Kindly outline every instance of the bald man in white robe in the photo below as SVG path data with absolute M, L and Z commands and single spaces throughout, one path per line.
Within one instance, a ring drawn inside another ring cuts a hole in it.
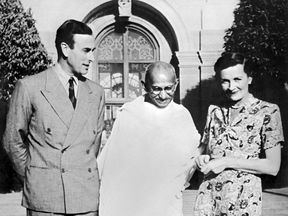
M 125 104 L 120 108 L 111 134 L 98 159 L 101 182 L 100 187 L 100 201 L 99 214 L 102 216 L 182 216 L 182 192 L 194 171 L 195 167 L 194 158 L 199 155 L 198 144 L 199 146 L 200 135 L 196 129 L 191 116 L 187 109 L 180 105 L 173 102 L 174 94 L 178 83 L 173 66 L 164 62 L 157 62 L 149 65 L 143 85 L 147 93 L 137 98 L 133 101 Z

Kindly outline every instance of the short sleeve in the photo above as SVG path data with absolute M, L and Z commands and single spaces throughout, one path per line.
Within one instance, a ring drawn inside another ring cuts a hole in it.
M 205 127 L 203 133 L 201 140 L 201 144 L 202 143 L 206 145 L 210 144 L 209 143 L 210 137 L 211 119 L 211 115 L 212 117 L 211 113 L 213 109 L 212 105 L 210 105 L 208 109 L 208 111 L 206 121 Z
M 281 117 L 279 108 L 277 105 L 273 104 L 272 103 L 271 107 L 267 113 L 265 114 L 263 122 L 262 135 L 263 147 L 265 150 L 271 148 L 272 148 L 284 141 L 284 140 Z

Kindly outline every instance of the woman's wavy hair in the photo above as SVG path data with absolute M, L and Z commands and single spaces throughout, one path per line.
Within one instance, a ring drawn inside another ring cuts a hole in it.
M 244 65 L 244 71 L 250 78 L 252 74 L 252 70 L 250 62 L 247 60 L 243 54 L 234 52 L 223 52 L 221 56 L 216 62 L 214 66 L 215 76 L 218 81 L 220 78 L 220 72 L 223 70 L 236 65 L 239 64 Z

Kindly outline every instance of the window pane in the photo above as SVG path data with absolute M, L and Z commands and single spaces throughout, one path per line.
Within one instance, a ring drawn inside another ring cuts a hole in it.
M 145 79 L 145 75 L 146 67 L 150 64 L 146 63 L 130 63 L 129 66 L 129 98 L 135 98 L 141 95 L 143 91 L 141 90 L 143 89 L 142 87 L 141 80 L 143 80 Z
M 121 63 L 99 63 L 98 66 L 99 67 L 100 85 L 104 88 L 105 92 L 105 97 L 108 98 L 122 98 L 124 97 L 123 88 L 124 90 L 123 83 L 123 64 Z
M 117 111 L 121 105 L 106 105 L 105 108 L 105 126 L 104 130 L 102 134 L 102 137 L 100 151 L 102 150 L 108 139 L 111 134 L 111 133 L 113 126 L 115 120 L 117 116 Z
M 114 102 L 112 103 L 118 104 L 122 103 L 126 100 L 128 101 L 132 98 L 135 98 L 143 94 L 143 88 L 141 82 L 144 78 L 145 70 L 150 63 L 156 61 L 156 47 L 151 38 L 142 31 L 137 29 L 133 27 L 127 27 L 127 31 L 122 34 L 111 32 L 106 35 L 101 40 L 96 49 L 97 56 L 98 72 L 100 83 L 104 87 L 106 99 L 109 99 L 109 103 Z M 120 98 L 124 98 L 125 100 L 118 100 Z
M 122 34 L 119 34 L 112 32 L 101 41 L 97 49 L 97 56 L 98 60 L 123 60 L 123 39 Z
M 109 120 L 112 124 L 113 127 L 113 124 L 117 116 L 117 110 L 123 105 L 106 105 L 105 108 L 105 120 Z
M 128 43 L 129 45 L 128 50 L 129 60 L 153 60 L 154 58 L 154 49 L 150 41 L 147 37 L 139 32 L 133 31 L 135 30 L 130 30 L 129 33 Z

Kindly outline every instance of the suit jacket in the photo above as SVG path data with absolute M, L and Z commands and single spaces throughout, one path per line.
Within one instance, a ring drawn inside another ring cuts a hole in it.
M 22 176 L 24 183 L 22 205 L 28 208 L 40 211 L 66 213 L 78 213 L 92 211 L 98 210 L 99 186 L 99 182 L 98 169 L 96 159 L 100 146 L 101 134 L 104 127 L 104 91 L 99 85 L 83 77 L 79 77 L 77 104 L 74 110 L 66 92 L 56 73 L 57 67 L 52 67 L 44 72 L 19 80 L 15 87 L 10 103 L 4 140 L 5 148 L 13 163 L 17 172 Z

